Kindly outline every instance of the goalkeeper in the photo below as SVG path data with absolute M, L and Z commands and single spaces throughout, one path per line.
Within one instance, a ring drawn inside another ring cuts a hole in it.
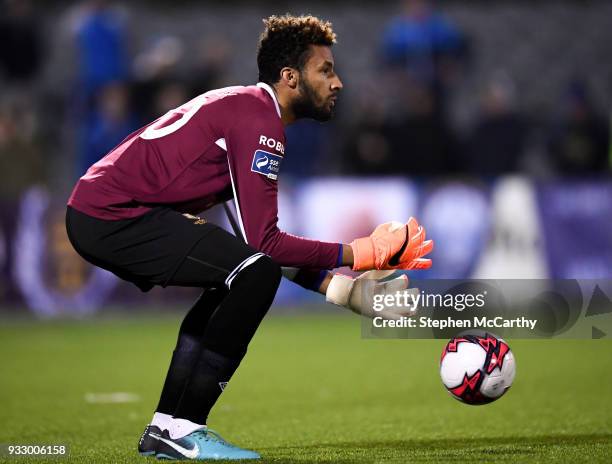
M 357 238 L 351 244 L 327 243 L 298 237 L 280 231 L 277 226 L 277 180 L 285 151 L 284 127 L 303 117 L 323 121 L 331 119 L 342 84 L 335 71 L 331 47 L 336 40 L 330 24 L 311 16 L 288 16 L 267 18 L 259 43 L 257 57 L 260 81 L 257 85 L 230 87 L 206 92 L 130 135 L 86 172 L 76 185 L 68 202 L 66 221 L 68 235 L 75 249 L 87 260 L 148 291 L 155 285 L 199 287 L 204 291 L 183 320 L 156 411 L 139 441 L 139 453 L 167 459 L 256 459 L 259 454 L 229 444 L 206 426 L 208 414 L 247 352 L 247 346 L 272 303 L 281 278 L 281 266 L 288 269 L 286 276 L 305 287 L 326 294 L 329 300 L 360 313 L 370 312 L 362 291 L 393 292 L 408 287 L 405 277 L 364 287 L 361 280 L 331 274 L 326 270 L 347 265 L 358 271 L 428 268 L 431 262 L 423 257 L 433 246 L 415 219 L 405 225 L 388 223 L 378 226 L 369 237 Z M 237 209 L 239 238 L 193 214 L 232 198 Z

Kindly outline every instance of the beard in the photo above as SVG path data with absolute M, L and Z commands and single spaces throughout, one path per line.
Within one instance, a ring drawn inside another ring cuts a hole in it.
M 322 122 L 330 120 L 334 114 L 334 106 L 328 106 L 325 101 L 320 104 L 317 103 L 319 99 L 315 91 L 305 78 L 302 77 L 299 84 L 300 96 L 293 102 L 293 112 L 297 119 L 307 118 Z

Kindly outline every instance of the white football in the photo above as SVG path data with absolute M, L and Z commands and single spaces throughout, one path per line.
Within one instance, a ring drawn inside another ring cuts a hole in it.
M 485 404 L 497 400 L 509 389 L 514 380 L 516 369 L 515 358 L 507 343 L 502 339 L 488 332 L 468 331 L 453 337 L 446 345 L 442 353 L 440 364 L 440 373 L 443 384 L 454 398 L 471 405 Z

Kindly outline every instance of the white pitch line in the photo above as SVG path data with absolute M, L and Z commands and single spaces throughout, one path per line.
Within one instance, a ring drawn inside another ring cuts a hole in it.
M 89 392 L 85 394 L 84 398 L 87 403 L 102 404 L 110 404 L 129 403 L 138 402 L 142 399 L 140 396 L 134 393 L 124 392 L 96 393 Z

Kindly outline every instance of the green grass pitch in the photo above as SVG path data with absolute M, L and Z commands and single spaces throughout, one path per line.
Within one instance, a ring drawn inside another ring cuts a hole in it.
M 209 418 L 209 425 L 231 442 L 260 451 L 265 462 L 329 463 L 416 462 L 612 462 L 612 343 L 608 340 L 544 340 L 540 341 L 508 340 L 517 358 L 517 376 L 513 388 L 499 402 L 474 408 L 455 401 L 445 392 L 438 377 L 438 361 L 444 340 L 361 340 L 359 318 L 332 312 L 332 316 L 273 316 L 266 319 L 252 343 L 246 359 Z M 0 461 L 15 463 L 36 462 L 112 463 L 155 462 L 152 458 L 140 458 L 135 448 L 142 429 L 151 417 L 172 351 L 179 322 L 176 316 L 157 317 L 112 318 L 75 322 L 0 321 L 0 444 L 69 443 L 70 458 L 59 459 L 0 457 Z M 87 393 L 131 392 L 133 401 L 122 403 L 87 402 Z

